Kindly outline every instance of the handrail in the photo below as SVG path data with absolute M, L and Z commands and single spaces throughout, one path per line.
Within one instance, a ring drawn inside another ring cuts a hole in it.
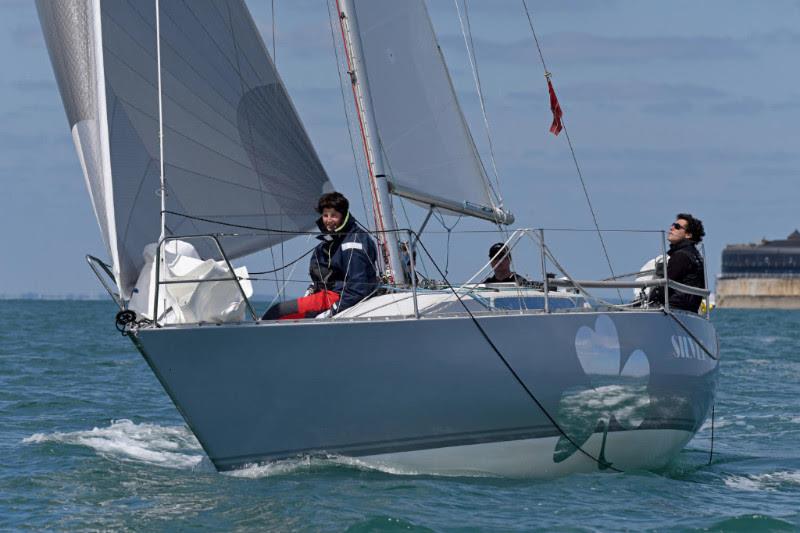
M 668 283 L 662 279 L 643 280 L 639 281 L 634 280 L 628 281 L 608 280 L 610 281 L 600 280 L 581 280 L 555 279 L 551 278 L 548 284 L 563 287 L 571 287 L 580 286 L 588 288 L 642 288 L 663 286 Z
M 113 290 L 98 270 L 97 266 L 99 266 L 112 281 L 115 280 L 114 275 L 109 266 L 101 260 L 91 255 L 86 254 L 86 258 L 87 262 L 104 288 L 122 311 L 125 307 L 119 294 Z
M 696 287 L 689 286 L 678 282 L 673 280 L 668 280 L 669 287 L 681 292 L 703 297 L 706 298 L 710 295 L 711 291 L 708 289 L 704 289 Z
M 686 285 L 673 280 L 665 280 L 661 278 L 657 278 L 649 280 L 632 281 L 604 280 L 585 280 L 549 279 L 549 284 L 561 287 L 569 287 L 580 286 L 588 288 L 636 288 L 661 287 L 667 285 L 672 289 L 685 293 L 699 296 L 706 297 L 710 294 L 710 290 Z

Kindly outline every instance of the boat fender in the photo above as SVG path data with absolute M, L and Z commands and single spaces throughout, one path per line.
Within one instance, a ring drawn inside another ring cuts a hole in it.
M 131 310 L 123 310 L 118 312 L 115 318 L 115 325 L 117 329 L 123 336 L 127 336 L 130 325 L 135 324 L 137 316 L 135 312 Z

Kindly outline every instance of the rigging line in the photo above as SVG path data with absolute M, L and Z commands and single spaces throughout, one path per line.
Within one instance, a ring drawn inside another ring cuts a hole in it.
M 485 104 L 485 99 L 483 93 L 472 36 L 467 7 L 467 0 L 464 0 L 464 18 L 466 21 L 466 27 L 462 17 L 459 4 L 459 0 L 454 0 L 456 7 L 460 25 L 464 39 L 473 76 L 479 98 L 480 106 L 490 153 L 490 159 L 495 180 L 496 188 L 492 187 L 493 191 L 497 197 L 501 207 L 503 206 L 503 199 L 500 191 L 499 174 L 497 168 L 494 147 Z
M 602 235 L 594 208 L 590 198 L 580 166 L 577 159 L 573 144 L 570 137 L 567 127 L 562 118 L 562 125 L 576 170 L 599 238 L 603 252 L 612 276 L 616 276 Z M 527 4 L 527 0 L 521 0 L 526 14 L 540 58 L 546 79 L 550 80 L 551 74 L 547 68 L 538 38 L 535 31 L 532 19 Z M 616 290 L 621 301 L 623 300 L 620 289 Z
M 335 64 L 343 107 L 344 112 L 347 124 L 347 128 L 351 149 L 353 156 L 353 162 L 360 194 L 365 216 L 369 213 L 362 182 L 362 175 L 353 136 L 353 126 L 347 104 L 347 99 L 344 87 L 344 81 L 340 67 L 342 64 L 339 55 L 333 20 L 333 15 L 331 9 L 331 2 L 335 0 L 327 0 L 326 5 L 328 10 L 329 20 L 329 24 L 331 31 L 332 47 L 334 52 Z
M 275 272 L 279 270 L 276 266 L 275 256 L 274 251 L 274 247 L 272 246 L 271 245 L 269 249 L 273 268 L 273 270 L 269 271 L 264 271 L 267 272 Z M 275 282 L 276 290 L 276 294 L 280 294 L 280 286 L 276 276 Z
M 615 467 L 609 462 L 594 456 L 588 452 L 571 437 L 566 432 L 526 384 L 491 339 L 487 333 L 470 310 L 456 290 L 444 275 L 426 248 L 422 241 L 418 241 L 419 244 L 430 258 L 440 275 L 442 275 L 444 282 L 453 293 L 468 315 L 473 323 L 492 350 L 498 357 L 517 382 L 559 433 L 573 446 L 584 455 L 597 463 L 600 467 L 609 469 L 619 473 L 623 473 L 623 471 Z
M 605 305 L 609 307 L 621 309 L 625 307 L 628 304 L 613 304 L 593 295 L 588 291 L 574 279 L 560 263 L 547 245 L 542 244 L 538 236 L 532 233 L 526 232 L 527 236 L 535 243 L 541 246 L 546 258 L 549 258 L 555 267 L 572 283 L 573 287 L 585 296 L 586 299 Z M 546 277 L 546 272 L 544 274 Z
M 273 228 L 269 228 L 226 222 L 221 221 L 188 214 L 175 211 L 167 210 L 166 213 L 182 217 L 188 219 L 224 226 L 251 230 L 268 233 L 276 233 L 296 236 L 303 235 L 309 235 L 314 236 L 319 234 L 318 230 L 312 231 L 286 230 Z M 370 230 L 362 225 L 364 229 L 372 234 L 385 233 L 393 233 L 404 232 L 407 231 L 403 229 L 385 230 L 381 232 L 377 230 Z M 242 236 L 237 234 L 226 235 L 229 236 Z
M 715 416 L 715 403 L 716 402 L 712 403 L 711 426 L 711 441 L 710 445 L 708 465 L 712 464 L 713 457 L 714 443 Z
M 188 219 L 220 225 L 224 226 L 265 232 L 270 233 L 275 233 L 295 235 L 300 235 L 315 234 L 318 232 L 308 232 L 284 230 L 252 226 L 248 225 L 238 224 L 196 216 L 174 211 L 167 210 L 165 213 L 183 217 Z
M 279 299 L 283 301 L 286 289 L 290 283 L 308 283 L 303 281 L 292 279 L 297 266 L 297 264 L 302 257 L 294 261 L 292 268 L 287 277 L 281 278 L 275 277 L 275 281 L 281 281 L 283 285 L 279 291 L 274 297 L 266 309 L 268 309 L 274 305 Z M 261 280 L 270 281 L 271 278 L 252 278 L 255 280 Z M 306 244 L 311 239 L 312 235 L 307 235 L 306 240 Z M 317 247 L 312 247 L 310 251 L 312 252 Z
M 600 229 L 596 214 L 587 189 L 568 131 L 566 124 L 564 124 L 562 118 L 562 125 L 579 178 L 585 196 L 590 210 L 594 225 L 595 225 L 602 249 L 612 277 L 615 276 L 614 271 L 606 245 Z M 623 300 L 620 289 L 616 290 L 621 301 Z
M 309 254 L 313 252 L 315 248 L 311 248 L 300 256 L 288 263 L 287 263 L 280 267 L 270 270 L 255 272 L 249 272 L 249 275 L 259 275 L 270 274 L 278 272 L 287 268 L 293 265 L 309 255 Z
M 457 219 L 453 225 L 448 228 L 444 220 L 444 215 L 440 213 L 438 209 L 433 210 L 434 217 L 447 231 L 446 258 L 444 274 L 446 276 L 449 272 L 450 246 L 450 241 L 452 232 L 462 219 L 463 215 L 459 215 Z
M 409 228 L 411 228 L 411 221 L 406 209 L 406 205 L 404 199 L 398 196 L 400 204 L 402 210 Z M 415 258 L 415 268 L 418 264 L 424 272 L 426 279 L 430 277 L 427 268 L 423 260 L 420 265 Z M 413 252 L 410 248 L 411 243 L 409 242 L 408 254 Z M 409 240 L 411 240 L 413 236 L 409 236 Z M 420 259 L 423 259 L 420 255 Z

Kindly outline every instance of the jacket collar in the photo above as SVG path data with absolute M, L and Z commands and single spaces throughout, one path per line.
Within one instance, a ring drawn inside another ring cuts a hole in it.
M 676 244 L 671 244 L 668 252 L 671 256 L 672 253 L 682 249 L 694 246 L 694 242 L 689 239 L 684 239 Z
M 328 232 L 322 221 L 322 217 L 319 217 L 316 222 L 317 226 L 320 230 L 321 234 L 316 237 L 317 239 L 328 242 L 332 241 L 336 239 L 341 239 L 346 234 L 350 232 L 356 224 L 354 219 L 348 211 L 342 224 L 332 232 Z

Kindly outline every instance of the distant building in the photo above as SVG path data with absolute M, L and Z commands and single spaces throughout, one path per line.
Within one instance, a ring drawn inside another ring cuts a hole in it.
M 743 244 L 729 245 L 722 251 L 722 271 L 716 283 L 716 304 L 720 307 L 761 308 L 800 308 L 800 233 L 796 230 L 783 240 L 764 240 L 757 244 Z

